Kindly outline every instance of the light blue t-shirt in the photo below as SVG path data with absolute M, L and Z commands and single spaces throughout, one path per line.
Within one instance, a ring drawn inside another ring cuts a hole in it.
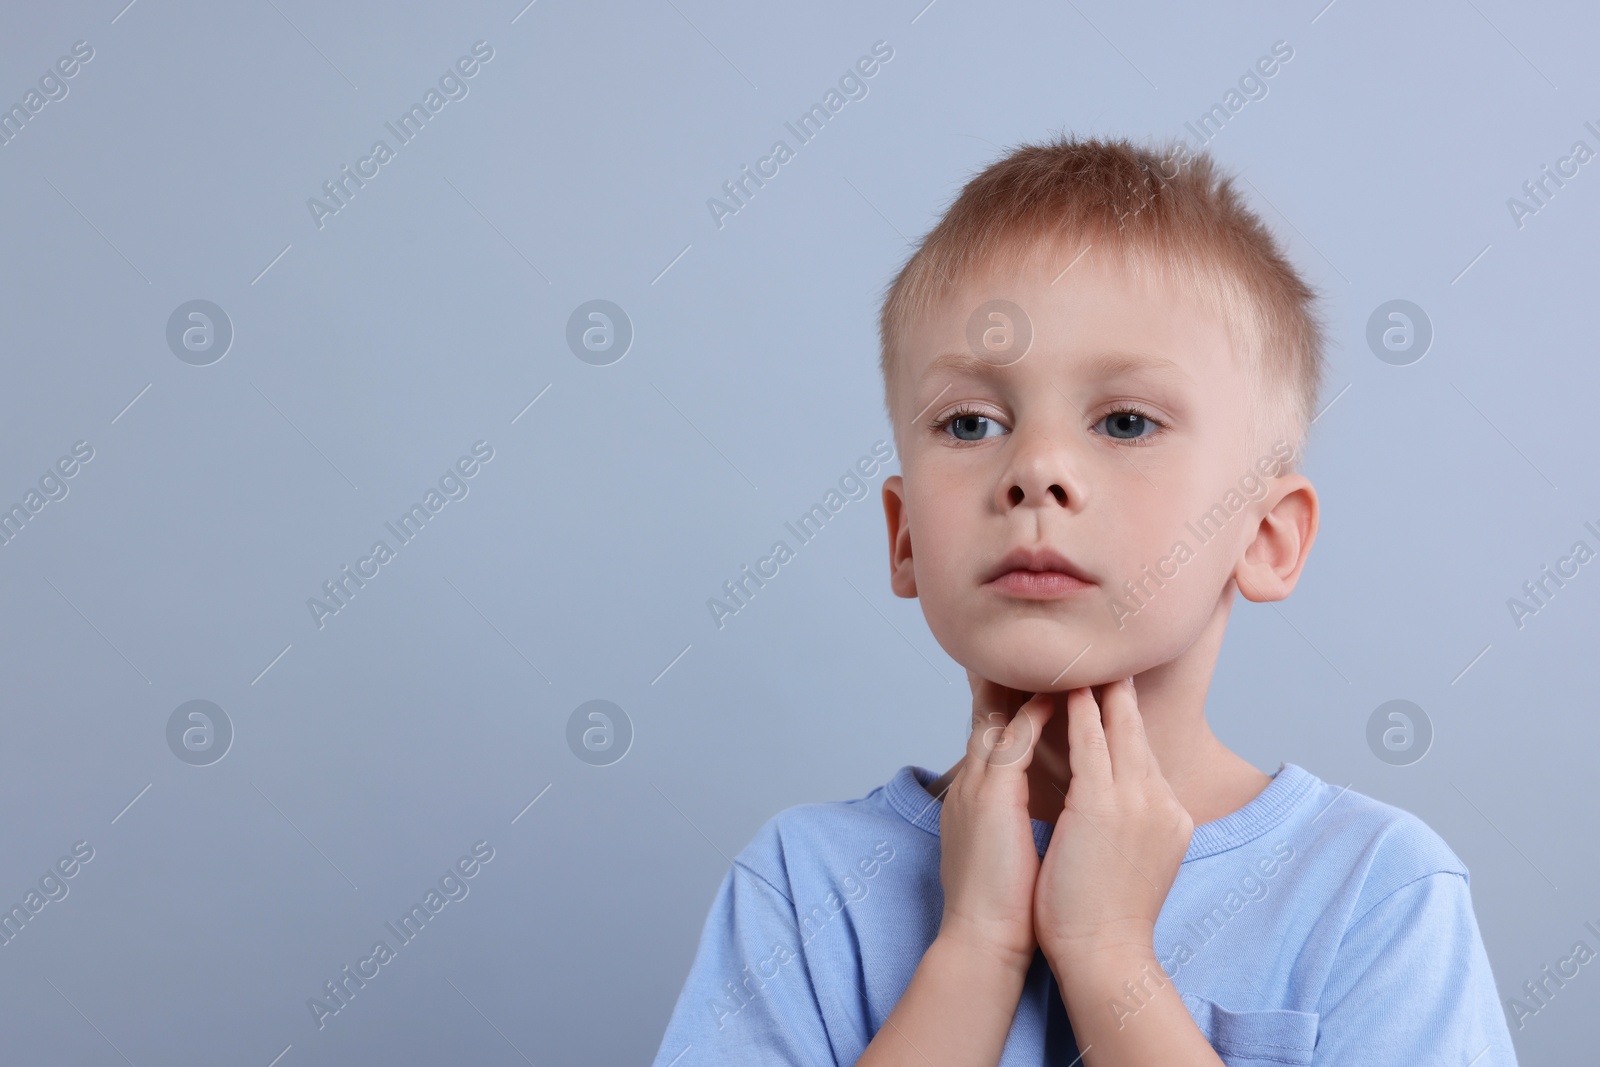
M 1173 982 L 1197 1025 L 1228 1067 L 1303 1065 L 1515 1067 L 1515 1055 L 1469 895 L 1467 869 L 1441 838 L 1418 817 L 1284 763 L 1264 791 L 1239 810 L 1197 827 L 1154 931 L 1159 968 L 1132 985 L 1126 997 L 1097 1009 L 1128 1020 L 1158 983 Z M 854 1064 L 897 1003 L 939 927 L 944 900 L 939 875 L 941 802 L 926 790 L 938 773 L 909 764 L 862 799 L 792 806 L 765 822 L 721 882 L 653 1067 Z M 1040 952 L 1030 968 L 1000 1062 L 1003 1067 L 1072 1064 L 1079 1055 L 1054 977 Z M 1054 824 L 1032 820 L 1033 835 L 1042 857 Z

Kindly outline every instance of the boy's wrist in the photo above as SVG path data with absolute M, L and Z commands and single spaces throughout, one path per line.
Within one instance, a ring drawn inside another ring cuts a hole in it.
M 935 938 L 934 944 L 941 947 L 944 954 L 953 959 L 961 960 L 970 966 L 980 966 L 1004 974 L 1025 974 L 1031 966 L 1037 950 L 1026 955 L 1000 945 L 974 931 L 944 923 Z
M 1090 934 L 1072 937 L 1043 938 L 1039 946 L 1053 968 L 1057 963 L 1084 966 L 1125 961 L 1131 959 L 1143 960 L 1155 957 L 1153 924 L 1141 922 L 1128 922 L 1115 927 L 1107 925 Z
M 1155 924 L 1142 920 L 1118 920 L 1099 923 L 1094 928 L 1067 934 L 1044 934 L 1037 942 L 1047 958 L 1090 958 L 1155 952 Z
M 1132 980 L 1136 982 L 1143 976 L 1166 976 L 1153 947 L 1125 942 L 1107 942 L 1091 945 L 1085 944 L 1045 952 L 1046 960 L 1065 999 L 1074 1000 L 1085 994 L 1093 994 L 1106 989 L 1121 989 L 1124 981 Z

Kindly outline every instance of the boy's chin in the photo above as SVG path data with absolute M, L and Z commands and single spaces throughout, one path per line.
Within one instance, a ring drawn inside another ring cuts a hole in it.
M 980 676 L 1005 687 L 1029 693 L 1064 692 L 1085 686 L 1096 687 L 1114 682 L 1128 676 L 1129 671 L 1114 672 L 1112 664 L 1079 662 L 1063 671 L 1063 663 L 1033 663 L 1008 660 L 997 660 L 992 662 L 962 664 Z

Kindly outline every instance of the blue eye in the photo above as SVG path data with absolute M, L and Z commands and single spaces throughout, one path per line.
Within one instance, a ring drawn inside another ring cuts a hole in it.
M 1094 431 L 1113 440 L 1136 446 L 1148 444 L 1165 429 L 1165 424 L 1136 407 L 1126 405 L 1103 416 L 1094 426 L 1106 425 L 1108 429 Z M 960 408 L 928 425 L 933 432 L 947 435 L 955 440 L 971 443 L 1011 432 L 994 417 L 976 409 Z
M 1115 440 L 1142 441 L 1154 436 L 1161 424 L 1138 409 L 1129 407 L 1116 410 L 1105 416 L 1101 421 L 1111 428 L 1105 435 Z M 1156 432 L 1148 433 L 1139 432 L 1145 428 L 1151 428 Z
M 1003 432 L 1003 428 L 995 419 L 980 412 L 967 409 L 960 409 L 934 423 L 936 430 L 950 429 L 957 440 L 974 441 L 1000 435 L 988 433 L 992 428 Z

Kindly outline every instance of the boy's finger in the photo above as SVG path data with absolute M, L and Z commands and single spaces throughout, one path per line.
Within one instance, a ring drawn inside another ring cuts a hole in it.
M 1032 760 L 1045 726 L 1052 716 L 1054 705 L 1048 694 L 1040 694 L 1025 702 L 1013 718 L 1007 730 L 1014 736 L 1008 739 L 1011 745 L 1011 762 L 1005 765 L 1020 773 L 1026 771 Z
M 1070 690 L 1066 695 L 1068 717 L 1069 767 L 1074 781 L 1081 779 L 1085 785 L 1100 790 L 1109 787 L 1113 780 L 1108 748 L 1098 705 L 1089 686 Z
M 982 777 L 989 767 L 1004 767 L 1016 761 L 1019 738 L 1024 746 L 1031 734 L 1030 721 L 1020 708 L 991 708 L 975 711 L 974 730 L 969 742 L 969 750 L 974 756 L 975 771 Z
M 1041 715 L 1035 699 L 1027 699 L 1014 709 L 992 708 L 975 714 L 973 734 L 969 739 L 968 752 L 973 758 L 975 772 L 981 776 L 987 768 L 1010 768 L 1029 757 L 1049 709 Z
M 1120 782 L 1138 782 L 1146 778 L 1150 765 L 1150 752 L 1131 677 L 1103 686 L 1100 704 L 1102 724 L 1108 747 L 1113 781 Z
M 1020 707 L 1031 698 L 1032 694 L 1006 688 L 968 671 L 973 693 L 971 728 L 968 744 L 968 754 L 973 756 L 974 772 L 981 772 L 981 765 L 989 764 L 993 752 L 1004 743 L 1004 729 L 1011 723 Z

